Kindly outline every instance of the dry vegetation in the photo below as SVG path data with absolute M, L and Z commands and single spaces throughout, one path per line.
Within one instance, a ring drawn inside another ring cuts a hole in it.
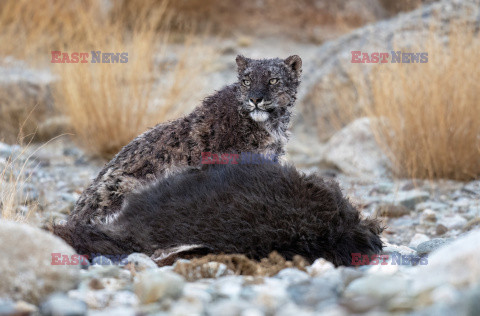
M 37 202 L 31 202 L 29 197 L 25 189 L 29 182 L 30 176 L 25 170 L 30 158 L 26 153 L 26 147 L 17 152 L 11 157 L 5 160 L 0 157 L 0 219 L 4 220 L 23 221 L 27 221 L 33 213 L 35 213 L 37 209 Z
M 264 258 L 259 262 L 248 258 L 244 255 L 240 254 L 225 254 L 217 255 L 211 254 L 199 258 L 195 258 L 188 262 L 177 262 L 174 271 L 179 274 L 185 277 L 186 281 L 195 281 L 204 278 L 214 278 L 219 276 L 223 271 L 222 267 L 218 263 L 223 264 L 236 275 L 265 276 L 273 276 L 285 268 L 296 268 L 306 272 L 306 267 L 310 265 L 307 260 L 298 255 L 294 256 L 292 261 L 285 260 L 278 252 L 274 251 L 269 254 L 268 258 Z
M 423 47 L 412 50 L 429 52 L 428 63 L 420 64 L 397 64 L 379 65 L 371 75 L 373 103 L 367 107 L 367 115 L 381 118 L 378 124 L 374 125 L 374 131 L 379 142 L 395 166 L 398 175 L 416 178 L 445 178 L 461 180 L 473 179 L 480 176 L 480 92 L 479 88 L 480 72 L 476 71 L 476 66 L 479 62 L 480 39 L 474 31 L 465 26 L 457 26 L 452 28 L 447 46 L 438 38 L 432 36 Z
M 0 46 L 0 55 L 12 55 L 16 58 L 26 59 L 31 64 L 51 67 L 59 77 L 58 83 L 53 87 L 56 110 L 67 116 L 76 140 L 94 155 L 109 158 L 137 135 L 156 124 L 188 111 L 193 101 L 200 99 L 202 84 L 199 75 L 215 57 L 211 49 L 201 45 L 190 36 L 193 26 L 183 26 L 177 17 L 173 24 L 168 2 L 151 0 L 131 1 L 127 0 L 111 2 L 111 8 L 101 1 L 89 0 L 66 2 L 54 0 L 29 1 L 25 0 L 8 0 L 0 3 L 0 41 L 12 44 Z M 36 134 L 39 123 L 51 114 L 41 100 L 25 99 L 23 89 L 14 95 L 10 92 L 0 99 L 1 122 L 5 123 L 2 128 L 1 139 L 11 142 L 17 138 L 19 126 L 29 117 L 24 131 L 30 135 Z M 89 52 L 88 64 L 50 64 L 51 51 L 74 52 Z M 128 63 L 90 64 L 92 50 L 108 53 L 128 53 Z M 179 59 L 162 64 L 166 54 L 166 48 L 173 40 L 184 48 L 177 48 Z M 190 92 L 182 89 L 188 79 Z M 30 115 L 34 108 L 36 113 Z

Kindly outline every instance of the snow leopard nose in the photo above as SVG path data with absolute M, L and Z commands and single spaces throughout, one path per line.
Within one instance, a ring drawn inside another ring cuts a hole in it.
M 257 105 L 263 101 L 263 98 L 262 97 L 259 97 L 255 98 L 250 98 L 250 100 L 253 104 Z

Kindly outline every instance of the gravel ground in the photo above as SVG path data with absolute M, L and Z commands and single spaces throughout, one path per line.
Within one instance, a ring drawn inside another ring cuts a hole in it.
M 386 313 L 441 314 L 468 314 L 477 311 L 480 292 L 480 270 L 477 263 L 479 255 L 476 249 L 480 236 L 478 228 L 480 181 L 469 182 L 393 180 L 389 178 L 362 179 L 347 176 L 335 170 L 309 168 L 306 173 L 317 172 L 326 177 L 335 177 L 351 200 L 361 209 L 365 216 L 373 215 L 381 217 L 387 227 L 382 236 L 386 245 L 384 253 L 390 255 L 385 264 L 336 268 L 321 258 L 305 269 L 286 267 L 273 276 L 259 276 L 237 275 L 224 264 L 211 262 L 199 268 L 194 265 L 189 269 L 190 276 L 179 272 L 177 265 L 190 262 L 183 259 L 174 265 L 159 268 L 145 255 L 135 254 L 125 258 L 97 258 L 94 264 L 78 270 L 79 284 L 71 290 L 49 296 L 36 306 L 21 301 L 0 303 L 0 310 L 28 310 L 49 315 L 131 315 L 137 314 L 210 315 L 311 315 L 319 313 L 334 315 L 369 312 L 380 315 Z M 66 218 L 82 190 L 101 168 L 102 162 L 89 159 L 68 138 L 39 146 L 30 146 L 21 157 L 30 156 L 23 173 L 29 178 L 19 189 L 28 195 L 27 202 L 35 201 L 37 211 L 28 219 L 37 226 Z M 22 151 L 22 147 L 0 144 L 0 163 L 5 163 L 8 157 Z M 28 213 L 29 206 L 19 206 L 19 212 Z M 301 164 L 294 155 L 289 157 L 295 163 Z M 3 187 L 16 184 L 3 183 Z M 21 165 L 26 159 L 19 159 Z

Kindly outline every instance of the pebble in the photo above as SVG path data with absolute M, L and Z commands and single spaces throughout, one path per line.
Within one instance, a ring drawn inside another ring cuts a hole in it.
M 441 238 L 434 238 L 434 239 L 420 243 L 417 248 L 417 253 L 420 255 L 424 254 L 428 254 L 439 248 L 443 246 L 449 242 L 447 239 Z
M 410 214 L 410 210 L 406 207 L 402 205 L 388 204 L 383 203 L 377 206 L 374 212 L 374 216 L 379 216 L 386 217 L 395 218 Z
M 437 216 L 435 212 L 431 209 L 426 209 L 422 212 L 421 216 L 420 223 L 425 224 L 429 224 L 433 223 L 437 221 Z
M 321 302 L 328 299 L 335 298 L 337 294 L 336 288 L 330 284 L 326 284 L 323 280 L 315 278 L 310 282 L 305 282 L 298 284 L 293 285 L 288 288 L 288 293 L 291 299 L 297 304 L 301 306 L 306 306 L 313 307 L 317 305 Z
M 242 276 L 226 276 L 216 280 L 211 286 L 211 290 L 217 294 L 218 296 L 226 298 L 235 299 L 239 297 L 242 290 L 243 280 Z
M 407 280 L 399 276 L 386 275 L 380 274 L 369 274 L 369 275 L 355 280 L 345 289 L 344 296 L 348 298 L 365 295 L 382 301 L 390 299 L 399 294 L 404 292 L 407 288 Z
M 478 228 L 480 225 L 480 217 L 475 217 L 466 223 L 462 229 L 463 232 L 469 231 L 473 229 L 478 229 Z
M 140 301 L 144 304 L 152 303 L 165 298 L 178 298 L 182 292 L 185 282 L 183 278 L 176 273 L 152 269 L 150 270 L 146 270 L 138 274 L 134 284 L 134 290 Z
M 318 258 L 320 259 L 315 260 L 313 264 L 311 266 L 307 267 L 307 271 L 311 276 L 315 277 L 323 275 L 329 271 L 336 268 L 335 267 L 331 262 L 330 262 L 322 258 Z
M 41 315 L 48 316 L 81 316 L 87 314 L 87 304 L 81 300 L 69 298 L 66 294 L 52 294 L 46 301 L 40 305 L 40 311 Z
M 412 238 L 409 244 L 409 247 L 415 249 L 419 246 L 418 245 L 422 243 L 430 240 L 430 239 L 427 235 L 423 234 L 417 233 Z
M 309 280 L 310 276 L 305 272 L 297 269 L 295 268 L 287 268 L 282 270 L 275 276 L 275 277 L 280 279 L 284 281 L 289 284 L 294 284 L 303 282 Z
M 127 263 L 132 263 L 134 266 L 136 271 L 143 271 L 149 269 L 153 269 L 158 268 L 157 264 L 148 256 L 146 254 L 140 253 L 132 253 L 127 257 L 126 262 Z
M 451 216 L 446 216 L 444 217 L 439 221 L 438 222 L 446 227 L 450 230 L 457 229 L 461 229 L 466 225 L 468 221 L 463 217 L 461 215 L 455 214 Z
M 448 232 L 448 228 L 444 225 L 442 224 L 438 224 L 436 227 L 436 235 L 440 236 L 446 234 L 444 233 Z
M 416 205 L 429 199 L 430 195 L 428 192 L 416 190 L 412 190 L 410 191 L 400 191 L 394 194 L 390 194 L 384 197 L 383 200 L 385 203 L 401 205 L 409 209 L 415 209 Z

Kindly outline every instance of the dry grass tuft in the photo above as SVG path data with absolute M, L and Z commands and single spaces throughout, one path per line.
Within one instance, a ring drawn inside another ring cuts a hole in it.
M 214 266 L 207 264 L 214 262 L 225 264 L 230 271 L 237 275 L 264 276 L 273 276 L 285 268 L 298 268 L 304 272 L 309 263 L 299 255 L 295 256 L 292 261 L 287 261 L 275 251 L 270 254 L 268 258 L 264 258 L 259 262 L 249 259 L 244 255 L 239 254 L 221 255 L 215 255 L 211 254 L 200 258 L 193 259 L 189 262 L 177 262 L 174 269 L 175 272 L 185 277 L 187 281 L 193 281 L 204 278 L 212 278 L 218 276 L 219 270 L 219 266 Z
M 26 152 L 27 146 L 20 150 L 20 149 L 11 156 L 6 159 L 0 157 L 0 219 L 24 222 L 29 220 L 30 216 L 36 212 L 38 208 L 38 204 L 36 201 L 32 201 L 26 189 L 31 176 L 27 171 L 27 165 L 31 156 L 27 156 Z
M 444 44 L 441 39 L 431 36 L 424 47 L 413 51 L 428 51 L 428 63 L 418 64 L 396 64 L 380 65 L 371 75 L 373 102 L 367 109 L 367 115 L 382 118 L 374 129 L 379 142 L 395 166 L 395 170 L 398 175 L 416 178 L 446 178 L 458 180 L 468 180 L 480 177 L 480 91 L 477 86 L 480 81 L 480 72 L 474 70 L 480 60 L 477 56 L 480 49 L 480 39 L 475 31 L 465 26 L 456 26 L 451 29 L 449 44 Z
M 197 44 L 191 40 L 187 40 L 178 60 L 175 65 L 157 65 L 154 59 L 163 60 L 166 55 L 165 46 L 169 40 L 170 34 L 168 28 L 164 26 L 165 21 L 169 21 L 169 15 L 166 10 L 166 6 L 153 6 L 155 1 L 145 0 L 140 3 L 135 3 L 137 9 L 133 15 L 132 5 L 113 7 L 112 20 L 102 20 L 92 23 L 88 12 L 84 12 L 78 27 L 84 30 L 88 41 L 77 44 L 77 51 L 89 52 L 93 50 L 110 53 L 128 52 L 128 62 L 112 64 L 58 64 L 56 70 L 63 79 L 59 83 L 56 90 L 56 104 L 59 110 L 68 115 L 77 140 L 93 154 L 107 159 L 111 157 L 136 136 L 150 127 L 181 114 L 188 110 L 193 98 L 198 97 L 192 90 L 201 90 L 200 80 L 194 80 L 213 57 L 210 50 Z
M 54 99 L 57 110 L 64 115 L 71 126 L 60 132 L 73 131 L 77 141 L 94 155 L 109 158 L 137 135 L 156 124 L 182 114 L 190 109 L 194 99 L 199 100 L 202 87 L 199 75 L 214 58 L 213 50 L 199 44 L 191 38 L 188 27 L 180 27 L 181 21 L 176 18 L 173 24 L 173 14 L 168 11 L 169 1 L 150 0 L 102 2 L 93 0 L 80 0 L 67 3 L 56 0 L 9 0 L 0 2 L 0 40 L 9 44 L 0 47 L 0 56 L 13 55 L 17 58 L 26 59 L 32 66 L 49 64 L 60 78 L 54 89 Z M 25 100 L 24 91 L 0 99 L 0 120 L 3 139 L 13 141 L 18 133 L 19 126 L 35 106 L 35 112 L 24 129 L 27 134 L 34 134 L 40 124 L 52 115 L 42 103 L 43 99 L 32 102 Z M 88 64 L 50 64 L 52 51 L 89 53 Z M 128 63 L 96 64 L 91 63 L 91 51 L 100 51 L 106 53 L 128 53 Z M 170 54 L 175 48 L 177 61 L 167 57 L 167 46 Z M 184 34 L 172 34 L 172 27 Z

